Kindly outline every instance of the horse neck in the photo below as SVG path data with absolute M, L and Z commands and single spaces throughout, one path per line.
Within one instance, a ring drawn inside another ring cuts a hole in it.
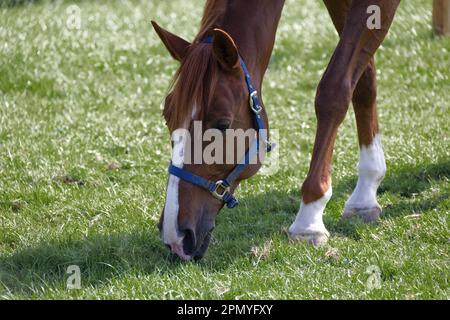
M 267 68 L 274 45 L 277 27 L 285 0 L 275 0 L 265 1 L 262 6 L 260 0 L 229 0 L 222 2 L 222 13 L 209 23 L 200 34 L 209 32 L 213 28 L 221 28 L 232 36 L 238 48 L 240 54 L 243 58 L 249 69 L 255 86 L 260 89 L 263 76 Z M 203 20 L 208 22 L 208 17 L 204 17 Z

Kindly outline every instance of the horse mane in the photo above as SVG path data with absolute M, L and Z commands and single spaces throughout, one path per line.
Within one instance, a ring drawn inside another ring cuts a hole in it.
M 206 34 L 210 30 L 220 25 L 225 14 L 227 9 L 227 1 L 221 0 L 207 0 L 205 5 L 203 17 L 202 16 L 200 31 L 195 40 L 200 41 Z
M 213 92 L 218 79 L 218 65 L 213 57 L 211 45 L 201 43 L 202 39 L 215 27 L 219 25 L 226 11 L 227 0 L 207 0 L 204 9 L 204 13 L 202 18 L 200 31 L 194 40 L 174 77 L 170 87 L 171 93 L 167 96 L 165 107 L 163 113 L 170 131 L 180 128 L 185 128 L 187 119 L 191 119 L 194 109 L 196 113 L 202 113 L 210 102 L 211 96 L 211 92 Z

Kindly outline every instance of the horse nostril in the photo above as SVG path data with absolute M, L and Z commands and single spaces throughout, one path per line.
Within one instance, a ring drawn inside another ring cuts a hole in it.
M 231 121 L 228 119 L 220 119 L 215 123 L 214 128 L 215 128 L 223 132 L 224 132 L 228 129 L 229 129 L 231 125 Z
M 172 249 L 170 245 L 169 244 L 165 244 L 166 248 L 171 252 L 172 252 Z
M 189 229 L 188 229 L 184 231 L 183 245 L 183 249 L 184 253 L 188 255 L 192 255 L 195 250 L 195 236 L 193 231 Z

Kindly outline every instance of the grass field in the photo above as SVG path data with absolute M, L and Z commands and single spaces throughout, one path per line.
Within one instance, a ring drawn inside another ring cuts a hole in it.
M 343 298 L 358 299 L 450 299 L 449 243 L 449 176 L 450 38 L 434 38 L 431 32 L 431 0 L 406 0 L 402 2 L 390 34 L 377 55 L 379 82 L 379 112 L 388 172 L 379 192 L 379 202 L 385 209 L 380 223 L 373 225 L 340 221 L 344 203 L 355 185 L 358 148 L 354 115 L 351 111 L 340 130 L 334 156 L 333 197 L 326 210 L 325 223 L 332 235 L 328 244 L 320 249 L 289 241 L 284 231 L 293 220 L 299 207 L 300 186 L 307 172 L 316 124 L 313 104 L 315 88 L 338 39 L 321 1 L 287 1 L 280 26 L 276 45 L 264 85 L 264 97 L 272 128 L 279 130 L 280 170 L 272 176 L 257 176 L 243 183 L 237 193 L 241 203 L 238 209 L 221 211 L 209 252 L 202 261 L 185 263 L 171 260 L 160 239 L 156 224 L 164 201 L 167 165 L 170 157 L 170 139 L 161 114 L 163 98 L 176 66 L 150 27 L 150 18 L 187 39 L 192 39 L 198 28 L 204 1 L 104 1 L 41 1 L 31 4 L 0 7 L 0 297 L 5 299 L 70 298 L 217 299 L 287 298 L 292 299 Z M 81 289 L 66 289 L 68 265 L 79 265 L 81 272 Z M 68 6 L 74 2 L 80 7 L 81 29 L 70 29 Z M 381 271 L 380 287 L 367 286 L 373 266 Z

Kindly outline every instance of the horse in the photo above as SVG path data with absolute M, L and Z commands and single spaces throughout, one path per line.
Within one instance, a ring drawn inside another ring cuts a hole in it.
M 187 150 L 194 148 L 190 135 L 196 121 L 201 121 L 201 131 L 216 130 L 226 137 L 228 130 L 268 129 L 268 120 L 261 94 L 263 78 L 269 63 L 275 41 L 277 29 L 284 5 L 284 0 L 261 1 L 257 0 L 206 0 L 200 30 L 191 43 L 152 22 L 154 29 L 171 56 L 180 63 L 168 95 L 165 100 L 163 113 L 173 142 L 165 202 L 158 225 L 162 240 L 172 254 L 184 260 L 201 259 L 207 251 L 218 212 L 226 205 L 232 209 L 237 203 L 234 193 L 240 182 L 256 174 L 261 167 L 262 159 L 249 163 L 250 159 L 264 147 L 265 151 L 271 151 L 268 133 L 245 143 L 245 155 L 237 156 L 234 163 L 193 163 L 186 161 Z M 386 168 L 379 132 L 376 109 L 376 76 L 374 54 L 387 35 L 400 0 L 323 0 L 340 38 L 330 62 L 318 86 L 315 102 L 317 130 L 309 172 L 301 188 L 302 196 L 299 212 L 288 231 L 290 239 L 305 241 L 317 246 L 327 242 L 329 234 L 323 222 L 324 209 L 331 196 L 331 164 L 333 148 L 338 128 L 346 115 L 350 102 L 354 103 L 360 148 L 359 175 L 356 187 L 345 206 L 343 218 L 361 217 L 366 223 L 379 219 L 381 208 L 376 199 L 376 192 L 384 176 Z M 374 29 L 367 28 L 368 7 L 374 5 L 380 9 L 382 27 Z M 184 131 L 174 137 L 179 128 Z M 208 147 L 203 143 L 202 150 Z

